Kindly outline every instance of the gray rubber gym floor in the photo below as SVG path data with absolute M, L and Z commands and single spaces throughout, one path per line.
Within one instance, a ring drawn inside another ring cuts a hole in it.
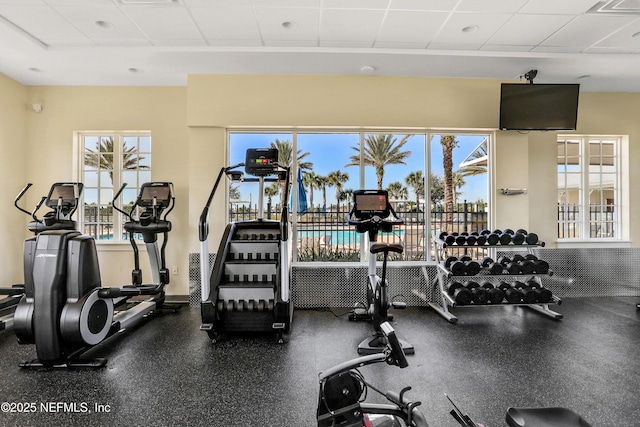
M 272 337 L 230 337 L 212 347 L 205 333 L 199 331 L 199 311 L 185 307 L 178 313 L 162 313 L 134 330 L 119 335 L 92 351 L 93 356 L 110 358 L 107 367 L 100 370 L 32 371 L 18 369 L 18 361 L 35 357 L 34 346 L 18 346 L 12 331 L 0 331 L 0 401 L 2 405 L 0 425 L 163 426 L 313 426 L 317 400 L 317 372 L 356 356 L 355 346 L 370 332 L 370 324 L 348 322 L 345 309 L 296 311 L 291 335 L 285 345 L 276 345 Z M 564 319 L 558 322 L 522 307 L 458 308 L 453 310 L 459 317 L 458 325 L 449 324 L 430 309 L 416 307 L 396 312 L 393 324 L 399 334 L 415 346 L 416 354 L 408 357 L 410 365 L 406 370 L 381 364 L 360 369 L 368 381 L 379 388 L 399 390 L 410 384 L 412 397 L 423 402 L 421 408 L 431 426 L 455 426 L 444 393 L 452 397 L 475 421 L 490 426 L 504 426 L 504 413 L 509 406 L 567 406 L 584 416 L 594 426 L 640 426 L 640 312 L 636 311 L 637 298 L 567 298 L 556 310 L 564 314 Z M 4 412 L 9 408 L 23 413 Z

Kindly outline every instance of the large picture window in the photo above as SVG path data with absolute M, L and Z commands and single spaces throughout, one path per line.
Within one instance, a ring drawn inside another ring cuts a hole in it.
M 123 232 L 124 217 L 112 208 L 111 203 L 115 194 L 123 184 L 128 183 L 118 202 L 127 212 L 135 201 L 140 185 L 151 180 L 151 136 L 149 132 L 137 131 L 127 132 L 84 132 L 78 134 L 79 149 L 80 179 L 84 184 L 82 211 L 80 218 L 85 234 L 92 236 L 99 242 L 118 242 L 128 239 L 127 234 Z
M 393 207 L 405 223 L 390 233 L 381 233 L 379 240 L 402 243 L 405 248 L 400 260 L 433 260 L 431 237 L 443 231 L 456 232 L 481 230 L 488 227 L 487 209 L 488 191 L 489 147 L 490 135 L 485 133 L 444 133 L 393 131 L 319 131 L 293 130 L 285 132 L 262 131 L 229 131 L 229 165 L 243 162 L 246 148 L 271 147 L 278 148 L 281 155 L 280 161 L 292 167 L 292 181 L 296 181 L 299 168 L 302 184 L 291 186 L 294 193 L 291 199 L 299 201 L 302 197 L 298 190 L 303 187 L 306 209 L 292 208 L 297 261 L 359 261 L 366 251 L 361 250 L 362 238 L 346 221 L 352 205 L 353 189 L 386 189 Z M 252 219 L 259 212 L 257 186 L 249 183 L 231 183 L 229 187 L 229 221 Z M 282 201 L 280 197 L 281 189 L 275 186 L 266 186 L 263 197 L 265 216 L 274 220 L 278 217 Z
M 621 239 L 620 220 L 620 167 L 619 162 L 621 139 L 616 137 L 568 136 L 559 135 L 557 143 L 558 183 L 558 239 Z

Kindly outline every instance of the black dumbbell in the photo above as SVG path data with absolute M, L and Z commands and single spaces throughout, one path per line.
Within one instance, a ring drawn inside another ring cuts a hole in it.
M 485 235 L 480 235 L 476 237 L 476 245 L 477 245 L 481 246 L 486 244 L 487 240 L 487 236 Z
M 543 260 L 539 259 L 536 261 L 534 261 L 535 267 L 535 273 L 538 274 L 548 274 L 549 272 L 549 263 Z
M 503 267 L 510 263 L 512 259 L 507 256 L 503 255 L 504 256 L 500 256 L 497 260 L 497 262 L 503 266 Z
M 486 256 L 482 258 L 480 262 L 481 266 L 486 268 L 488 267 L 495 262 L 491 257 L 487 256 Z
M 538 259 L 538 257 L 536 255 L 532 254 L 526 254 L 524 257 L 526 260 L 537 261 Z
M 529 233 L 524 229 L 518 229 L 515 234 L 520 234 L 524 236 L 524 242 L 529 245 L 533 245 L 537 244 L 539 239 L 538 238 L 537 234 L 533 233 Z
M 512 282 L 512 287 L 521 291 L 522 295 L 523 302 L 529 304 L 537 303 L 538 299 L 536 289 L 533 289 L 522 282 L 518 281 Z
M 526 259 L 519 263 L 520 265 L 521 273 L 524 274 L 533 274 L 535 271 L 535 265 L 534 261 Z
M 486 282 L 481 285 L 487 292 L 487 297 L 488 301 L 492 304 L 498 304 L 502 302 L 504 298 L 504 292 L 500 289 L 496 288 L 491 282 Z
M 452 262 L 449 269 L 453 275 L 458 276 L 465 275 L 466 273 L 466 267 L 465 262 L 459 259 Z
M 455 261 L 457 261 L 457 257 L 453 256 L 450 256 L 446 258 L 444 262 L 444 265 L 446 269 L 450 269 L 451 268 L 451 264 Z
M 519 254 L 514 254 L 511 259 L 512 262 L 520 262 L 524 260 L 525 259 L 523 255 Z
M 466 241 L 466 245 L 471 246 L 475 244 L 476 244 L 477 238 L 478 237 L 472 234 L 468 236 L 467 235 Z
M 492 233 L 488 235 L 487 236 L 487 244 L 493 246 L 499 244 L 500 240 L 500 235 L 496 233 Z
M 480 231 L 480 235 L 485 236 L 489 235 L 490 233 L 491 235 L 491 231 L 487 229 L 484 229 Z
M 479 283 L 474 281 L 468 281 L 465 286 L 471 291 L 472 295 L 473 302 L 477 304 L 486 304 L 488 296 L 485 288 L 481 287 Z
M 503 232 L 503 233 L 499 235 L 499 239 L 500 245 L 508 245 L 510 244 L 512 239 L 512 235 L 507 232 Z
M 498 262 L 493 262 L 489 267 L 489 274 L 494 275 L 498 275 L 503 274 L 504 270 L 504 266 Z
M 521 268 L 520 263 L 512 261 L 505 266 L 505 268 L 508 274 L 515 275 L 521 274 L 522 272 Z
M 548 289 L 542 286 L 539 282 L 534 279 L 530 279 L 525 283 L 536 292 L 538 302 L 543 303 L 547 303 L 552 302 L 553 297 L 552 292 Z
M 445 240 L 447 235 L 448 235 L 448 232 L 444 231 L 440 233 L 439 238 L 439 239 L 444 241 Z
M 456 240 L 456 236 L 452 235 L 447 235 L 445 238 L 445 243 L 450 246 L 454 244 Z
M 471 291 L 464 287 L 462 283 L 454 281 L 449 283 L 446 290 L 449 295 L 453 298 L 456 304 L 461 305 L 466 305 L 471 303 L 473 298 Z
M 526 238 L 526 231 L 525 234 L 518 232 L 522 230 L 518 230 L 512 237 L 512 241 L 514 245 L 521 245 L 525 242 Z
M 520 303 L 522 300 L 522 292 L 519 290 L 513 287 L 507 282 L 500 282 L 498 288 L 504 292 L 507 302 L 512 303 Z
M 456 235 L 455 242 L 456 244 L 461 246 L 464 245 L 467 239 L 467 237 L 461 234 L 457 236 Z

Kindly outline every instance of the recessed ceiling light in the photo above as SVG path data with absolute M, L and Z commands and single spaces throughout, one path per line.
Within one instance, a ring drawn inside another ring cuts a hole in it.
M 133 67 L 129 68 L 128 71 L 132 73 L 136 73 L 140 72 L 140 69 Z
M 476 25 L 470 25 L 472 26 L 463 27 L 461 31 L 465 33 L 471 33 L 476 31 L 480 28 Z
M 41 72 L 42 70 L 36 67 L 29 67 L 29 71 L 36 72 Z
M 95 21 L 95 25 L 102 28 L 108 29 L 112 29 L 115 27 L 112 23 L 108 21 L 98 20 L 99 21 Z
M 630 36 L 633 38 L 635 38 L 640 37 L 640 32 L 635 32 L 637 33 L 634 33 Z
M 582 75 L 577 78 L 579 79 L 587 79 L 591 77 L 591 75 L 585 74 L 586 75 Z
M 297 27 L 297 23 L 292 21 L 286 21 L 282 22 L 281 26 L 286 29 L 293 29 Z

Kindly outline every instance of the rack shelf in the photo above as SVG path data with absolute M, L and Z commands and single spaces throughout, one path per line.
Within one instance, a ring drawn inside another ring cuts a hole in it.
M 550 304 L 561 304 L 562 300 L 553 294 L 551 302 L 539 303 L 527 303 L 521 302 L 515 303 L 503 302 L 496 304 L 470 304 L 460 305 L 447 293 L 445 283 L 453 280 L 466 281 L 493 281 L 521 280 L 525 277 L 536 281 L 542 287 L 542 277 L 552 275 L 554 271 L 550 270 L 545 274 L 488 274 L 488 269 L 484 268 L 476 275 L 454 275 L 444 264 L 443 255 L 447 248 L 468 249 L 489 249 L 513 251 L 518 250 L 530 253 L 533 248 L 545 246 L 542 241 L 532 245 L 527 244 L 519 245 L 510 244 L 506 245 L 450 245 L 434 235 L 433 242 L 437 266 L 437 276 L 433 283 L 431 300 L 427 301 L 428 305 L 449 322 L 456 323 L 458 319 L 448 308 L 459 307 L 463 308 L 472 307 L 492 307 L 509 305 L 526 307 L 541 313 L 556 320 L 562 319 L 563 315 L 550 309 Z M 421 298 L 426 299 L 426 295 L 417 295 Z

